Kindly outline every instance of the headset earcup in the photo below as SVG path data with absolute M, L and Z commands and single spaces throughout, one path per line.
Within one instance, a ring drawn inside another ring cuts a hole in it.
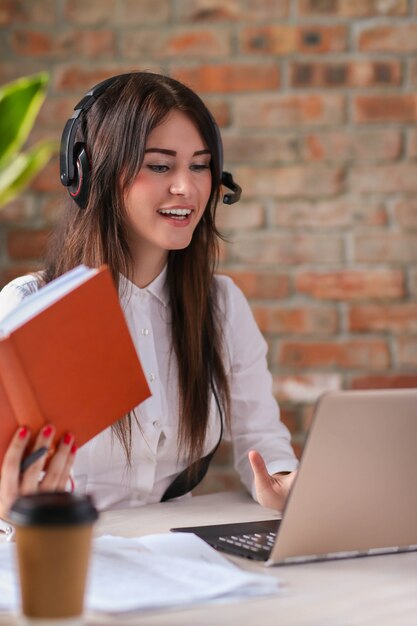
M 76 173 L 75 171 L 74 181 L 68 188 L 70 195 L 81 209 L 83 209 L 87 206 L 90 181 L 90 163 L 85 144 L 77 143 L 74 150 L 75 154 L 74 159 Z

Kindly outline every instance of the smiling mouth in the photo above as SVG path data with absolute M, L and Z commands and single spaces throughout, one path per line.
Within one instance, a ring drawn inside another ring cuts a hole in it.
M 158 212 L 160 215 L 182 221 L 182 220 L 186 220 L 191 213 L 192 213 L 192 209 L 187 209 L 173 208 L 171 209 L 159 209 Z

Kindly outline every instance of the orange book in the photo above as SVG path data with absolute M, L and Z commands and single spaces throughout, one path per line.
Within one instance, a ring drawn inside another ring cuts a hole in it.
M 134 345 L 132 341 L 110 272 L 106 266 L 94 270 L 80 265 L 24 299 L 20 305 L 0 321 L 0 467 L 6 450 L 18 426 L 23 425 L 30 427 L 34 435 L 45 423 L 52 423 L 56 429 L 56 442 L 67 431 L 73 432 L 78 447 L 115 422 L 151 395 Z

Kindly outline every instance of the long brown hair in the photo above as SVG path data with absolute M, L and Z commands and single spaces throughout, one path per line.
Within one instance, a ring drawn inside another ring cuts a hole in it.
M 130 278 L 133 274 L 133 260 L 128 244 L 128 232 L 124 196 L 140 170 L 149 133 L 174 110 L 183 111 L 195 123 L 211 154 L 212 187 L 208 204 L 187 248 L 168 252 L 167 282 L 170 296 L 172 346 L 178 365 L 180 421 L 178 443 L 190 464 L 201 457 L 209 418 L 211 387 L 215 387 L 227 422 L 229 414 L 229 388 L 223 359 L 224 351 L 213 275 L 217 263 L 219 234 L 215 224 L 215 213 L 220 191 L 221 155 L 218 136 L 210 113 L 200 98 L 186 86 L 166 76 L 145 72 L 138 72 L 118 76 L 82 118 L 76 139 L 86 144 L 92 167 L 89 196 L 86 208 L 81 210 L 70 198 L 61 220 L 52 237 L 47 256 L 46 275 L 47 282 L 81 263 L 94 267 L 108 263 L 117 286 L 120 274 Z M 125 450 L 130 464 L 132 419 L 130 415 L 118 422 L 113 428 Z

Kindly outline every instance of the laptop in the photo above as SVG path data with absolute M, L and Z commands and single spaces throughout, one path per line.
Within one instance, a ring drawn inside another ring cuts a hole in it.
M 174 532 L 193 532 L 217 549 L 235 555 L 262 561 L 267 565 L 273 565 L 417 550 L 417 389 L 397 389 L 395 390 L 341 391 L 324 394 L 317 402 L 313 420 L 302 456 L 298 472 L 281 519 L 195 527 L 173 528 Z

